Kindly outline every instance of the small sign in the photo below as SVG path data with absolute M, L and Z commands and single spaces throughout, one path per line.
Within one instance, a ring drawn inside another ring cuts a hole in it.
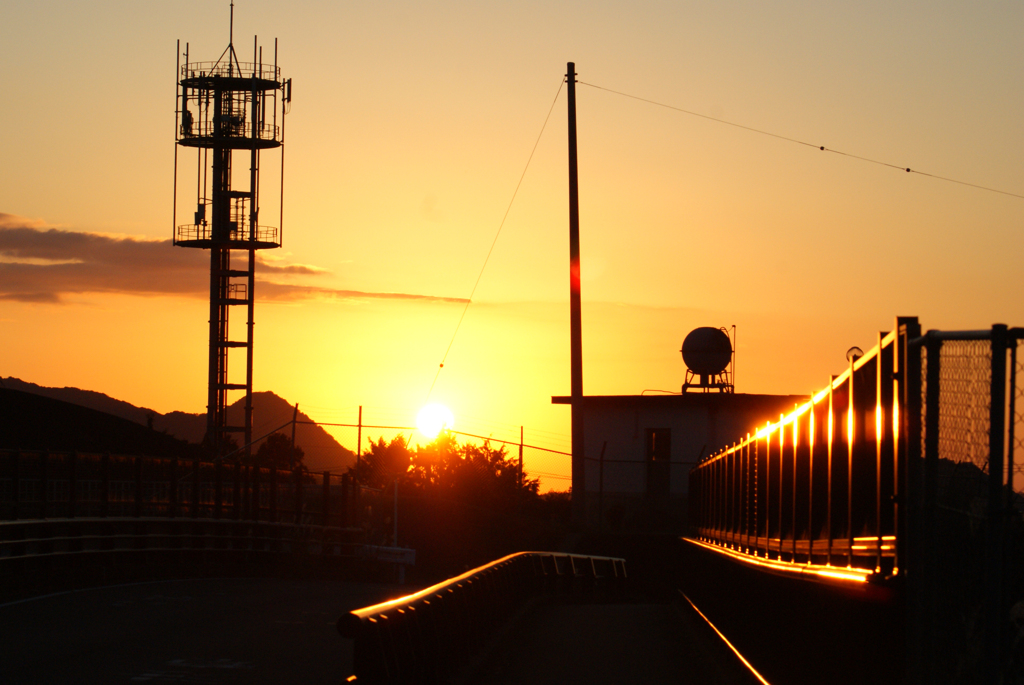
M 359 555 L 380 561 L 397 564 L 406 565 L 415 565 L 415 561 L 416 551 L 413 549 L 392 547 L 365 545 L 359 549 Z

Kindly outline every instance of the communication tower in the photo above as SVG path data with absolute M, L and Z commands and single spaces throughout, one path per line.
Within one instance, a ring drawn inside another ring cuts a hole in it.
M 218 453 L 224 453 L 230 433 L 244 433 L 243 447 L 252 443 L 252 403 L 254 284 L 257 251 L 282 246 L 283 206 L 282 202 L 284 122 L 291 98 L 291 79 L 282 79 L 277 62 L 277 43 L 275 38 L 273 62 L 264 62 L 262 49 L 254 36 L 252 62 L 240 62 L 233 45 L 233 2 L 227 47 L 216 62 L 191 62 L 187 43 L 183 54 L 178 42 L 173 244 L 182 247 L 210 250 L 209 309 L 209 364 L 206 444 Z M 193 222 L 178 225 L 179 147 L 196 151 L 194 170 L 180 169 L 183 180 L 196 188 Z M 277 193 L 260 196 L 261 152 L 276 151 L 280 159 L 280 187 Z M 229 425 L 227 418 L 228 393 L 245 391 L 244 426 Z M 228 363 L 232 351 L 245 352 L 245 380 L 228 375 Z M 278 207 L 278 227 L 260 225 L 261 199 Z M 240 307 L 246 309 L 247 323 L 243 332 L 229 325 L 229 310 Z M 233 252 L 243 261 L 233 265 Z

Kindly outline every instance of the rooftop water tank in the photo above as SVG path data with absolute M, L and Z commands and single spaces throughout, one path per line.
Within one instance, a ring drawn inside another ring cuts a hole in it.
M 726 332 L 718 328 L 708 327 L 699 327 L 690 332 L 684 340 L 681 351 L 684 362 L 690 371 L 701 376 L 714 376 L 720 374 L 729 366 L 732 355 L 732 347 L 729 337 Z

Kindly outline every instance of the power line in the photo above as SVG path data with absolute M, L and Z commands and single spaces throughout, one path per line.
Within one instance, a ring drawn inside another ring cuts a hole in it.
M 907 167 L 826 147 L 783 135 L 696 112 L 660 102 L 578 80 L 579 84 L 587 86 L 643 102 L 711 121 L 812 148 L 902 171 L 974 188 L 1018 198 L 1024 199 L 1024 195 L 917 170 Z
M 479 284 L 515 199 L 523 181 L 558 98 L 564 82 L 564 77 L 560 84 L 525 166 L 507 207 L 475 283 L 461 315 L 445 353 L 440 363 L 427 395 L 428 401 L 449 353 Z

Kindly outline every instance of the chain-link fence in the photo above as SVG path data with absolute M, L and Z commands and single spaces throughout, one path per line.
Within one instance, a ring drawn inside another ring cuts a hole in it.
M 915 669 L 922 682 L 951 683 L 1024 683 L 1024 523 L 1021 519 L 1021 498 L 1015 492 L 1014 454 L 1021 417 L 1016 405 L 1022 391 L 1017 381 L 1017 351 L 1019 330 L 996 326 L 990 331 L 966 332 L 929 332 L 921 341 L 921 453 L 923 464 L 916 535 L 920 536 L 920 555 L 911 579 L 917 588 L 910 617 L 916 652 Z

